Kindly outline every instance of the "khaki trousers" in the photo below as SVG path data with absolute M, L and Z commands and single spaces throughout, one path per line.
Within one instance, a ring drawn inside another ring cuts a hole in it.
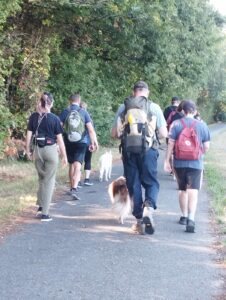
M 42 214 L 48 215 L 49 211 L 50 204 L 52 199 L 55 183 L 56 172 L 57 170 L 59 158 L 56 144 L 52 145 L 41 148 L 37 146 L 34 151 L 35 165 L 38 174 L 39 184 L 37 195 L 37 203 L 42 209 Z

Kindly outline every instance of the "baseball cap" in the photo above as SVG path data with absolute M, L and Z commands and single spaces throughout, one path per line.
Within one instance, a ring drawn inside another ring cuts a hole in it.
M 194 101 L 190 100 L 186 100 L 183 102 L 183 106 L 182 107 L 185 113 L 194 113 L 196 110 L 196 105 Z
M 143 81 L 139 81 L 135 83 L 134 86 L 134 90 L 141 89 L 149 89 L 148 86 L 149 85 L 145 82 Z

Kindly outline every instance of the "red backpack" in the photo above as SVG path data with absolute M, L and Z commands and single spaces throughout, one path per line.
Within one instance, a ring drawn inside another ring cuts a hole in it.
M 197 122 L 195 119 L 190 126 L 188 128 L 184 120 L 185 119 L 180 119 L 183 126 L 183 128 L 178 138 L 175 143 L 175 149 L 174 147 L 175 154 L 175 158 L 179 160 L 198 160 L 201 156 L 203 152 L 202 147 L 199 141 L 195 128 Z

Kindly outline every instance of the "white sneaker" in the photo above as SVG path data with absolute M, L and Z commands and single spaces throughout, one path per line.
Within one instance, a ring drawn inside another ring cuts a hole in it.
M 151 207 L 145 206 L 143 212 L 143 222 L 145 226 L 145 233 L 149 234 L 153 234 L 155 230 L 154 226 L 153 215 L 152 217 L 153 211 L 154 209 Z

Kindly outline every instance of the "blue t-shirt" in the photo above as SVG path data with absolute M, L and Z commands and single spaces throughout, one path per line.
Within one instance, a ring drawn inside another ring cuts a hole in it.
M 89 113 L 85 110 L 81 108 L 80 107 L 78 104 L 71 104 L 69 107 L 62 111 L 59 117 L 63 125 L 68 115 L 71 110 L 79 110 L 79 112 L 81 116 L 83 119 L 84 124 L 91 122 L 91 119 Z M 88 139 L 89 137 L 87 128 L 85 125 L 85 134 L 83 138 L 80 142 L 81 143 L 88 143 Z M 64 141 L 67 142 L 67 140 Z
M 173 164 L 175 168 L 183 168 L 185 167 L 197 169 L 203 169 L 203 160 L 204 156 L 203 154 L 199 160 L 177 160 L 174 155 L 174 157 Z M 206 142 L 210 141 L 210 133 L 207 125 L 205 122 L 196 120 L 198 121 L 196 121 L 195 129 L 201 146 L 202 144 Z M 175 120 L 171 125 L 169 133 L 169 138 L 175 141 L 178 139 L 179 135 L 183 128 L 183 126 L 181 122 L 181 120 Z M 187 126 L 190 126 L 191 124 L 194 120 L 194 118 L 189 117 L 185 117 L 183 118 Z

